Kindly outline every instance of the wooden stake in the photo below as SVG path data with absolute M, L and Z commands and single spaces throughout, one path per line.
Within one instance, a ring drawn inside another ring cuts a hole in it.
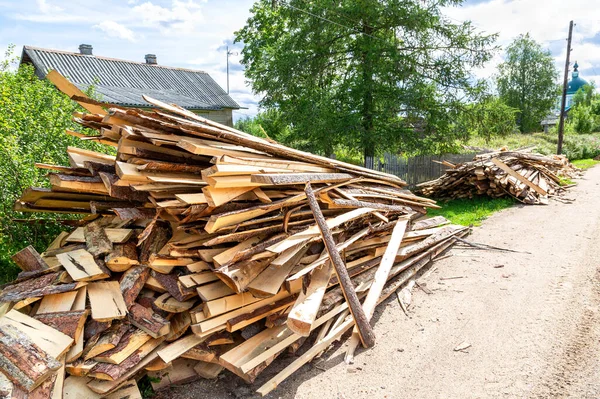
M 325 245 L 335 269 L 344 296 L 349 305 L 352 316 L 356 323 L 361 340 L 365 347 L 372 347 L 375 343 L 375 338 L 374 333 L 364 312 L 361 306 L 347 271 L 345 264 L 336 248 L 336 245 L 322 213 L 310 183 L 306 183 L 305 192 L 312 212 L 321 232 Z

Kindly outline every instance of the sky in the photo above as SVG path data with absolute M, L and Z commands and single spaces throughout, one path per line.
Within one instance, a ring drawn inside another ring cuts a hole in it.
M 156 54 L 159 64 L 207 71 L 224 89 L 227 83 L 226 64 L 226 47 L 230 47 L 230 94 L 244 109 L 234 112 L 235 119 L 257 114 L 259 97 L 254 95 L 244 76 L 240 58 L 241 44 L 233 44 L 234 32 L 242 28 L 249 17 L 252 0 L 0 0 L 0 58 L 9 44 L 14 44 L 19 56 L 23 45 L 77 52 L 80 43 L 92 44 L 96 55 L 144 62 L 144 54 Z M 600 82 L 600 2 L 596 0 L 579 0 L 572 2 L 561 0 L 466 0 L 462 6 L 444 9 L 444 14 L 454 22 L 471 21 L 480 32 L 499 34 L 497 45 L 505 47 L 520 34 L 529 32 L 534 39 L 550 50 L 562 77 L 566 52 L 566 39 L 570 20 L 575 20 L 571 60 L 578 61 L 581 78 Z M 495 73 L 496 67 L 502 60 L 502 51 L 484 68 L 474 71 L 475 77 L 490 78 Z

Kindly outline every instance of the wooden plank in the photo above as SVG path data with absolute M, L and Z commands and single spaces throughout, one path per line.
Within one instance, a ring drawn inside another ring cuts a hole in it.
M 88 96 L 73 84 L 70 82 L 58 72 L 55 70 L 51 70 L 45 77 L 56 86 L 58 90 L 59 90 L 71 98 L 75 97 L 88 98 Z M 78 104 L 82 106 L 85 109 L 93 114 L 106 115 L 106 111 L 101 107 L 97 105 L 78 101 Z
M 41 301 L 36 313 L 36 315 L 47 313 L 62 312 L 71 310 L 76 298 L 79 291 L 72 291 L 64 293 L 49 295 L 45 296 Z
M 515 171 L 503 162 L 497 158 L 491 157 L 491 162 L 499 168 L 510 175 L 541 195 L 547 195 L 548 193 L 547 191 L 536 185 Z
M 84 249 L 81 249 L 59 254 L 56 256 L 60 262 L 72 278 L 76 281 L 92 281 L 109 277 L 109 275 L 102 269 L 99 266 L 96 262 L 93 255 Z
M 202 190 L 204 197 L 208 204 L 212 207 L 216 207 L 227 203 L 254 189 L 252 186 L 238 187 L 217 188 L 209 186 L 202 188 Z
M 160 381 L 158 382 L 151 382 L 153 389 L 157 391 L 173 386 L 186 384 L 201 378 L 193 368 L 197 365 L 197 361 L 189 359 L 178 359 L 173 362 L 171 367 L 161 371 L 149 373 L 149 376 L 152 377 L 151 381 Z
M 247 287 L 255 296 L 266 297 L 274 295 L 279 291 L 283 284 L 289 273 L 305 254 L 309 247 L 302 243 L 283 252 L 268 265 Z
M 114 364 L 120 364 L 142 346 L 151 339 L 151 336 L 139 329 L 132 327 L 123 335 L 117 346 L 94 357 L 94 360 L 100 362 Z
M 194 366 L 194 371 L 201 377 L 207 379 L 216 379 L 223 369 L 219 364 L 200 361 Z
M 114 244 L 122 244 L 129 240 L 133 233 L 133 229 L 113 228 L 104 228 L 105 232 L 109 240 Z M 73 231 L 66 239 L 67 242 L 85 243 L 84 227 L 79 227 Z
M 207 337 L 201 338 L 194 334 L 190 334 L 166 346 L 158 351 L 158 355 L 164 362 L 169 363 L 173 361 L 189 350 L 205 341 Z
M 203 321 L 192 326 L 193 331 L 196 333 L 205 333 L 214 329 L 219 328 L 224 329 L 228 320 L 254 311 L 260 308 L 271 304 L 295 294 L 300 291 L 302 285 L 301 282 L 295 282 L 291 287 L 291 292 L 282 289 L 279 293 L 272 297 L 263 299 L 243 307 L 221 315 Z
M 228 351 L 219 357 L 219 363 L 248 382 L 253 382 L 256 377 L 256 373 L 251 373 L 251 370 L 257 366 L 242 370 L 243 365 L 251 361 L 277 344 L 294 334 L 284 325 L 268 329 L 266 329 L 237 346 Z M 277 353 L 275 353 L 263 362 L 258 362 L 265 367 L 274 359 Z
M 158 347 L 145 357 L 137 364 L 129 370 L 122 376 L 118 379 L 113 381 L 91 380 L 87 385 L 93 392 L 102 394 L 104 395 L 114 390 L 121 385 L 130 378 L 136 374 L 155 359 L 157 358 L 157 354 Z
M 39 314 L 34 317 L 34 318 L 51 327 L 52 327 L 75 340 L 76 336 L 78 338 L 83 330 L 85 322 L 89 313 L 89 310 L 74 310 L 76 311 L 59 312 Z
M 41 258 L 40 254 L 36 251 L 34 247 L 30 245 L 24 249 L 15 254 L 10 258 L 24 271 L 31 271 L 48 269 L 47 263 Z
M 188 205 L 189 205 L 205 204 L 209 202 L 204 193 L 189 194 L 185 193 L 186 194 L 175 194 L 175 197 L 179 200 Z M 210 206 L 214 206 L 216 205 L 212 205 Z
M 105 331 L 102 334 L 92 347 L 88 348 L 84 356 L 84 360 L 89 360 L 109 350 L 114 349 L 118 345 L 122 338 L 130 329 L 129 323 L 122 321 L 115 322 Z
M 304 184 L 308 182 L 315 183 L 336 183 L 346 181 L 352 179 L 352 175 L 345 173 L 292 173 L 290 174 L 257 174 L 251 175 L 250 182 L 257 183 L 275 185 L 285 185 Z
M 130 269 L 131 267 L 139 264 L 137 249 L 135 242 L 131 241 L 124 244 L 118 244 L 114 245 L 113 249 L 105 258 L 106 267 L 113 272 L 124 272 Z
M 252 293 L 248 292 L 237 294 L 227 296 L 204 303 L 203 310 L 207 318 L 215 317 L 217 316 L 248 305 L 260 300 L 263 298 L 254 297 Z
M 211 301 L 220 298 L 236 293 L 233 290 L 220 280 L 219 280 L 212 283 L 196 287 L 199 297 L 205 302 Z
M 117 281 L 108 281 L 104 282 L 95 282 L 88 285 L 88 294 L 91 306 L 92 318 L 97 321 L 108 321 L 125 318 L 127 315 L 127 307 Z
M 267 248 L 267 250 L 278 254 L 294 246 L 320 235 L 318 225 L 313 225 L 307 229 L 291 236 L 281 242 Z M 335 217 L 326 220 L 326 225 L 330 230 L 350 221 L 358 218 L 370 213 L 374 212 L 374 210 L 369 208 L 359 208 L 339 215 Z
M 310 183 L 306 184 L 305 192 L 309 202 L 310 207 L 321 232 L 325 246 L 332 262 L 341 288 L 345 298 L 349 305 L 349 308 L 358 328 L 359 334 L 362 342 L 365 347 L 372 347 L 375 342 L 375 338 L 374 333 L 364 312 L 361 307 L 353 285 L 351 281 L 344 263 L 339 253 L 336 249 L 335 243 L 331 234 L 330 229 L 321 211 Z
M 184 312 L 192 308 L 197 300 L 193 299 L 186 301 L 179 301 L 172 297 L 169 293 L 165 293 L 156 299 L 154 303 L 158 308 L 171 313 L 179 313 Z
M 377 178 L 393 183 L 402 185 L 405 184 L 402 180 L 394 176 L 388 174 L 349 164 L 339 161 L 289 148 L 277 143 L 273 143 L 268 141 L 228 127 L 202 117 L 182 108 L 175 107 L 147 96 L 142 96 L 146 101 L 161 108 L 190 119 L 199 123 L 190 122 L 191 127 L 194 131 L 203 130 L 219 136 L 221 138 L 233 142 L 276 156 L 305 162 L 307 161 L 322 166 L 329 167 L 351 172 L 358 175 L 363 176 Z
M 69 348 L 73 343 L 73 339 L 59 331 L 33 318 L 21 313 L 16 310 L 11 310 L 0 319 L 0 326 L 5 326 L 10 325 L 16 328 L 28 336 L 30 340 L 45 352 L 46 352 L 55 359 L 61 357 Z
M 136 303 L 134 303 L 129 309 L 129 320 L 133 326 L 134 325 L 154 338 L 159 338 L 169 333 L 170 329 L 170 322 L 156 313 L 151 308 L 146 308 Z
M 61 363 L 47 353 L 34 343 L 27 335 L 17 328 L 12 325 L 0 325 L 0 369 L 4 375 L 10 379 L 13 383 L 27 391 L 30 392 L 50 377 L 53 371 L 57 370 L 61 367 Z
M 113 245 L 111 241 L 108 237 L 102 225 L 102 218 L 99 222 L 95 221 L 86 225 L 84 228 L 84 235 L 86 243 L 87 251 L 94 256 L 98 256 L 105 255 L 113 250 Z
M 143 359 L 163 342 L 163 337 L 158 339 L 151 339 L 141 346 L 119 364 L 105 363 L 98 363 L 89 371 L 88 376 L 103 380 L 114 381 L 119 379 L 124 376 L 127 372 L 133 368 Z
M 262 241 L 264 237 L 259 235 L 248 239 L 214 256 L 212 260 L 218 266 L 224 265 L 228 261 L 237 253 L 252 247 Z
M 146 284 L 150 276 L 150 270 L 147 266 L 137 265 L 127 270 L 123 275 L 119 283 L 119 287 L 121 291 L 123 299 L 127 308 L 131 307 L 134 303 L 139 294 Z
M 331 276 L 332 270 L 331 261 L 314 270 L 311 275 L 310 282 L 307 288 L 300 293 L 288 316 L 286 325 L 294 332 L 302 336 L 308 336 L 312 330 L 312 326 L 316 319 L 326 290 Z

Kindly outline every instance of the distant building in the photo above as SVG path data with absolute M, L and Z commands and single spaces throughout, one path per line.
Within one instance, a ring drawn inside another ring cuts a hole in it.
M 579 77 L 578 64 L 576 61 L 573 67 L 573 69 L 571 80 L 568 81 L 565 107 L 565 111 L 567 114 L 571 107 L 574 94 L 580 89 L 589 83 L 584 79 Z M 563 96 L 559 96 L 557 100 L 555 108 L 550 115 L 545 118 L 541 122 L 545 132 L 547 133 L 551 128 L 559 123 L 561 102 Z
M 141 98 L 144 94 L 164 102 L 177 104 L 204 117 L 229 126 L 233 125 L 232 111 L 241 108 L 206 72 L 158 65 L 155 54 L 146 54 L 144 63 L 103 57 L 93 55 L 92 46 L 87 44 L 81 44 L 77 53 L 24 46 L 20 64 L 30 64 L 34 66 L 38 77 L 43 80 L 49 71 L 55 69 L 83 91 L 93 84 L 102 101 L 126 107 L 146 108 L 150 106 Z

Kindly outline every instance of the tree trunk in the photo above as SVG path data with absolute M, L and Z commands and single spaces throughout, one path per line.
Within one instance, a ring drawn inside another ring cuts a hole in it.
M 373 136 L 374 126 L 374 120 L 373 77 L 373 61 L 370 52 L 372 41 L 370 36 L 373 30 L 364 20 L 362 27 L 364 46 L 361 54 L 363 73 L 363 90 L 362 109 L 361 114 L 363 135 L 362 140 L 363 144 L 364 162 L 364 166 L 371 169 L 374 169 L 375 141 Z

